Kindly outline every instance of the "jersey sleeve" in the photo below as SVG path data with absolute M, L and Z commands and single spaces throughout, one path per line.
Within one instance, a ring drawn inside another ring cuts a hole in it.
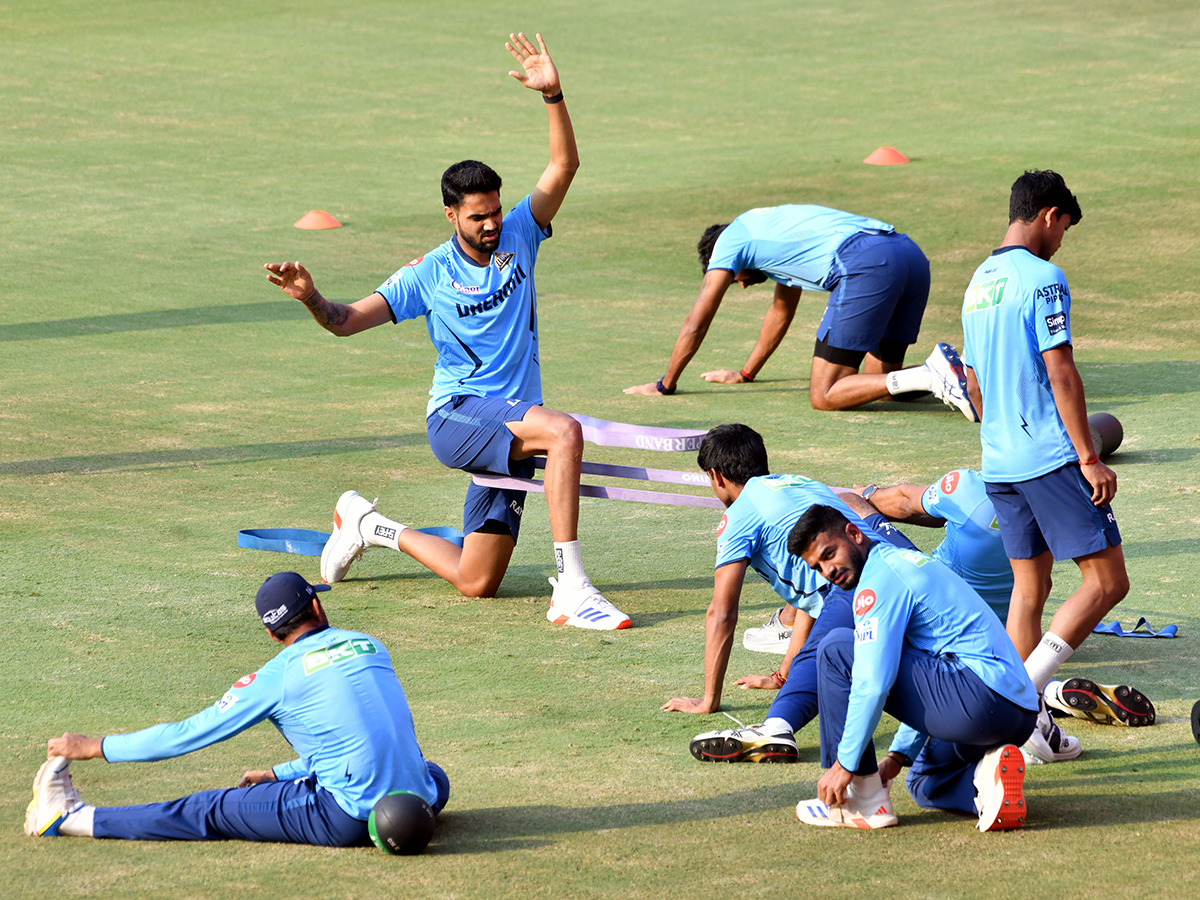
M 269 664 L 262 669 L 235 682 L 214 705 L 180 722 L 159 724 L 130 734 L 109 735 L 102 740 L 103 756 L 110 762 L 133 762 L 156 761 L 180 756 L 225 740 L 264 720 L 276 707 L 282 696 L 282 667 Z
M 398 322 L 427 315 L 430 310 L 426 298 L 433 295 L 434 285 L 431 280 L 432 270 L 436 263 L 431 256 L 421 256 L 409 262 L 398 270 L 376 290 L 387 301 L 394 320 Z
M 1070 295 L 1064 273 L 1056 266 L 1047 266 L 1050 276 L 1032 291 L 1032 324 L 1036 338 L 1038 351 L 1043 353 L 1058 346 L 1071 343 L 1069 315 L 1070 315 Z
M 855 651 L 852 672 L 852 681 L 844 731 L 838 747 L 837 758 L 842 767 L 850 771 L 856 770 L 880 720 L 885 702 L 897 675 L 906 630 L 913 606 L 913 597 L 910 590 L 888 571 L 880 576 L 862 581 L 854 599 Z
M 887 752 L 895 752 L 907 757 L 910 761 L 915 760 L 927 741 L 927 735 L 906 724 L 901 723 Z
M 309 774 L 308 767 L 301 758 L 299 758 L 274 766 L 272 771 L 278 781 L 286 781 L 305 777 Z
M 731 563 L 751 560 L 758 537 L 760 523 L 757 516 L 752 514 L 753 507 L 735 510 L 731 506 L 723 516 L 718 531 L 717 555 L 714 568 L 720 568 Z
M 946 473 L 942 478 L 930 485 L 922 495 L 921 504 L 925 512 L 931 516 L 958 523 L 965 521 L 960 505 L 956 499 L 956 493 L 960 484 L 966 476 L 966 470 L 959 469 Z
M 528 251 L 534 258 L 542 242 L 552 236 L 552 226 L 548 224 L 545 230 L 538 224 L 532 213 L 531 206 L 531 196 L 526 196 L 504 216 L 503 229 L 519 234 Z
M 745 226 L 735 219 L 718 237 L 708 264 L 707 271 L 726 270 L 736 273 L 748 267 L 750 244 L 749 234 Z

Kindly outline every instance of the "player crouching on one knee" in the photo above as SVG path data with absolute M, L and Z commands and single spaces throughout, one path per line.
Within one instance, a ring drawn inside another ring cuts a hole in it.
M 888 785 L 904 763 L 912 761 L 907 784 L 919 806 L 965 812 L 977 817 L 977 827 L 984 831 L 1016 828 L 1026 820 L 1022 784 L 1026 764 L 1019 748 L 1035 727 L 1039 699 L 1020 657 L 991 609 L 969 585 L 941 563 L 918 552 L 901 550 L 872 540 L 836 509 L 815 505 L 800 518 L 789 537 L 789 548 L 832 583 L 853 594 L 853 628 L 834 629 L 822 641 L 818 651 L 821 763 L 828 771 L 819 780 L 817 797 L 797 804 L 797 817 L 805 824 L 869 829 L 896 825 Z M 902 723 L 885 760 L 877 765 L 872 737 L 884 710 Z

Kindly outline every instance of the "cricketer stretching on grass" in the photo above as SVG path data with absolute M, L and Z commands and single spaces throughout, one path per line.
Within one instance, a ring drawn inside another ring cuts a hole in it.
M 553 623 L 600 630 L 628 629 L 632 622 L 592 585 L 584 569 L 578 539 L 579 493 L 583 440 L 580 424 L 568 415 L 542 407 L 534 268 L 541 243 L 551 236 L 551 227 L 580 163 L 558 73 L 539 34 L 536 49 L 522 33 L 505 45 L 524 71 L 508 73 L 543 96 L 549 118 L 550 162 L 533 191 L 505 215 L 500 200 L 501 178 L 485 164 L 470 159 L 447 168 L 441 183 L 446 216 L 456 231 L 448 241 L 402 267 L 372 294 L 348 306 L 323 299 L 308 272 L 297 261 L 266 265 L 269 280 L 308 308 L 317 322 L 337 336 L 347 336 L 385 324 L 423 316 L 438 354 L 426 427 L 433 452 L 444 465 L 469 471 L 530 477 L 532 456 L 545 454 L 545 490 L 557 568 L 548 618 Z M 503 578 L 517 541 L 526 493 L 471 484 L 464 504 L 463 546 L 385 518 L 356 491 L 345 491 L 335 505 L 334 529 L 321 557 L 321 577 L 328 583 L 338 583 L 368 545 L 406 552 L 467 596 L 494 596 Z

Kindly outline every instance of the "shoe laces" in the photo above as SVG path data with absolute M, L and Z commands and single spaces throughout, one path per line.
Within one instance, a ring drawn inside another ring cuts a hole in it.
M 81 796 L 77 788 L 73 785 L 72 775 L 69 769 L 64 772 L 58 774 L 59 786 L 63 794 L 64 812 L 69 812 L 82 803 Z

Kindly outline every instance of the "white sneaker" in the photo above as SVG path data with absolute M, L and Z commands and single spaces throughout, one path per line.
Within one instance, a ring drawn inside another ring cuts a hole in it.
M 364 516 L 375 511 L 375 506 L 355 491 L 351 490 L 342 494 L 336 504 L 334 514 L 334 529 L 321 554 L 320 567 L 321 579 L 328 584 L 335 584 L 344 578 L 352 563 L 361 556 L 364 549 L 364 542 L 360 532 L 360 525 Z
M 42 764 L 33 782 L 33 797 L 27 807 L 24 829 L 29 836 L 58 836 L 60 826 L 69 815 L 82 809 L 84 805 L 78 792 L 73 785 L 69 768 L 69 761 L 64 757 L 52 757 Z
M 745 649 L 756 652 L 773 653 L 786 653 L 792 633 L 792 626 L 781 623 L 780 618 L 782 607 L 773 612 L 769 620 L 762 626 L 747 629 L 744 633 L 743 640 L 743 645 Z
M 715 730 L 698 735 L 690 742 L 690 751 L 697 760 L 730 763 L 740 762 L 785 763 L 796 762 L 798 757 L 797 745 L 793 734 L 774 734 L 753 727 L 749 728 Z
M 964 367 L 956 350 L 951 345 L 939 342 L 924 364 L 931 373 L 931 392 L 947 405 L 957 409 L 970 421 L 976 422 L 980 421 L 969 398 Z
M 798 820 L 805 824 L 827 827 L 845 827 L 869 830 L 895 826 L 899 823 L 891 803 L 889 786 L 883 785 L 877 772 L 867 776 L 854 776 L 851 781 L 843 804 L 828 806 L 817 799 L 804 800 L 797 804 L 796 813 Z
M 1043 700 L 1039 705 L 1039 713 L 1036 727 L 1021 749 L 1027 764 L 1053 763 L 1077 758 L 1082 752 L 1082 745 L 1078 739 L 1065 733 L 1061 727 L 1054 723 Z
M 1008 830 L 1020 827 L 1025 821 L 1026 809 L 1022 790 L 1025 770 L 1025 760 L 1016 745 L 1000 745 L 990 751 L 977 763 L 974 778 L 976 793 L 976 805 L 980 815 L 976 825 L 980 831 Z
M 563 624 L 593 630 L 618 630 L 632 627 L 631 619 L 611 603 L 585 578 L 580 585 L 570 586 L 551 577 L 549 581 L 554 588 L 550 607 L 547 613 L 547 619 L 554 624 Z

